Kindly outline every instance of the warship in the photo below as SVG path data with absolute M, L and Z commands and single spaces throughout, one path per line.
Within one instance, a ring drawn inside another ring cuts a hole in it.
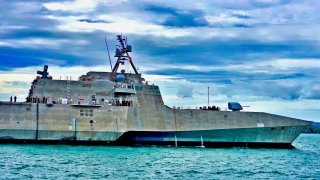
M 132 52 L 132 46 L 128 45 L 127 40 L 123 35 L 117 35 L 118 44 L 115 55 L 117 59 L 113 68 L 110 60 L 112 72 L 89 72 L 75 80 L 70 79 L 62 80 L 53 79 L 49 74 L 47 64 L 42 71 L 37 71 L 38 77 L 33 81 L 25 102 L 5 101 L 0 102 L 0 143 L 74 144 L 91 145 L 117 145 L 121 146 L 150 145 L 220 147 L 236 147 L 293 148 L 292 143 L 304 130 L 312 122 L 261 112 L 246 112 L 238 102 L 228 102 L 228 110 L 222 110 L 218 107 L 212 106 L 190 109 L 171 107 L 165 105 L 158 85 L 148 83 L 137 70 L 129 53 Z M 120 69 L 124 64 L 131 65 L 133 73 Z

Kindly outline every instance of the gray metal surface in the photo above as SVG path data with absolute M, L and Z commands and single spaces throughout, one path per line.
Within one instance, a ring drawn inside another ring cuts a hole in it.
M 124 133 L 133 131 L 160 132 L 160 137 L 142 137 L 139 141 L 150 139 L 162 141 L 174 141 L 173 133 L 179 141 L 197 142 L 202 137 L 204 142 L 222 142 L 291 143 L 310 122 L 292 118 L 259 112 L 214 111 L 195 109 L 172 109 L 165 105 L 158 86 L 148 85 L 141 79 L 140 75 L 126 74 L 127 83 L 125 87 L 131 84 L 134 88 L 134 94 L 132 89 L 125 93 L 126 89 L 121 90 L 121 95 L 115 95 L 117 91 L 115 91 L 116 83 L 112 81 L 113 74 L 104 72 L 97 72 L 90 75 L 91 81 L 50 80 L 44 79 L 38 80 L 33 90 L 33 96 L 38 98 L 49 97 L 56 103 L 51 106 L 42 103 L 34 103 L 30 102 L 20 103 L 0 102 L 0 139 L 47 140 L 104 141 L 108 142 L 117 141 Z M 123 105 L 124 101 L 132 103 Z M 94 95 L 95 102 L 91 101 Z M 118 104 L 121 99 L 122 104 Z M 72 94 L 67 93 L 71 90 Z

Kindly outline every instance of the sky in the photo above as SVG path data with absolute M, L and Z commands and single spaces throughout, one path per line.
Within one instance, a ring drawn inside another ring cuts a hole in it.
M 7 101 L 11 95 L 16 95 L 21 102 L 27 96 L 31 81 L 36 77 L 36 71 L 42 69 L 45 64 L 49 65 L 49 73 L 56 79 L 64 79 L 69 75 L 75 80 L 81 75 L 89 71 L 110 71 L 108 56 L 105 41 L 106 37 L 112 56 L 115 49 L 117 33 L 128 36 L 128 43 L 133 46 L 133 61 L 147 81 L 159 85 L 165 104 L 170 106 L 197 107 L 207 105 L 207 92 L 209 86 L 210 104 L 226 108 L 228 102 L 239 102 L 246 106 L 245 111 L 260 111 L 320 122 L 320 12 L 320 0 L 217 0 L 213 1 L 201 0 L 196 1 L 190 0 L 179 1 L 163 0 L 156 1 L 146 0 L 95 0 L 70 0 L 14 1 L 0 0 L 0 100 Z M 127 71 L 131 71 L 129 67 L 125 67 Z

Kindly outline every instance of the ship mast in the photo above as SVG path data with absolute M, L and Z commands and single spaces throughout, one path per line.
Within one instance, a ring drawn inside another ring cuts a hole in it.
M 124 61 L 129 61 L 135 73 L 135 74 L 139 74 L 134 64 L 133 63 L 131 56 L 130 57 L 129 52 L 132 52 L 132 46 L 128 45 L 127 46 L 127 41 L 125 36 L 119 35 L 117 35 L 117 40 L 119 41 L 120 45 L 117 46 L 115 57 L 119 57 L 118 58 L 115 65 L 112 70 L 112 73 L 116 74 L 118 69 L 120 65 L 120 64 L 124 64 Z

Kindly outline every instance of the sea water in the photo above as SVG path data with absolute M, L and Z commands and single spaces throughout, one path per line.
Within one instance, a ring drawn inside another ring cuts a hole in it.
M 320 135 L 310 134 L 302 134 L 292 144 L 297 148 L 292 150 L 270 149 L 228 148 L 218 148 L 218 149 L 194 147 L 117 147 L 91 146 L 47 145 L 22 145 L 0 144 L 0 178 L 3 179 L 107 179 L 235 179 L 263 179 L 267 178 L 278 179 L 320 179 Z

